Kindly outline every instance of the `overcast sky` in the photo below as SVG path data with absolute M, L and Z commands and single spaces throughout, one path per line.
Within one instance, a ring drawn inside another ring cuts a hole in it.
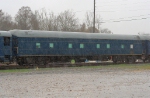
M 96 0 L 96 14 L 98 14 L 101 16 L 102 20 L 101 28 L 107 28 L 113 32 L 113 33 L 122 34 L 136 34 L 140 32 L 149 33 L 150 35 L 150 0 Z M 12 17 L 16 16 L 15 15 L 22 6 L 28 6 L 30 7 L 32 11 L 37 10 L 44 8 L 49 11 L 53 11 L 56 15 L 57 14 L 65 10 L 71 10 L 75 12 L 76 12 L 76 17 L 77 17 L 81 20 L 79 21 L 83 21 L 86 12 L 89 11 L 93 12 L 93 1 L 95 0 L 0 0 L 0 9 L 2 9 L 4 13 L 5 12 L 13 16 Z

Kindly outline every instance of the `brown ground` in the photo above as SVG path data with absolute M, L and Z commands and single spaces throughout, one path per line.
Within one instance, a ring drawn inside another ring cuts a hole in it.
M 146 70 L 130 70 L 118 69 L 114 69 L 88 68 L 52 68 L 54 69 L 40 70 L 30 69 L 33 70 L 29 72 L 9 73 L 0 73 L 0 98 L 150 98 L 150 71 Z

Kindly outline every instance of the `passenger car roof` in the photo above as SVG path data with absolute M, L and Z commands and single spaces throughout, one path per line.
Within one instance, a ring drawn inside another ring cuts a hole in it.
M 48 37 L 55 38 L 72 38 L 87 39 L 113 39 L 128 40 L 147 40 L 145 39 L 149 40 L 150 39 L 148 35 L 148 38 L 147 36 L 137 35 L 128 35 L 116 34 L 112 34 L 96 33 L 92 33 L 76 32 L 69 32 L 53 31 L 47 31 L 31 30 L 12 30 L 10 31 L 12 35 L 19 37 L 33 37 L 50 38 Z
M 0 36 L 7 37 L 11 37 L 12 36 L 10 32 L 8 31 L 0 31 Z

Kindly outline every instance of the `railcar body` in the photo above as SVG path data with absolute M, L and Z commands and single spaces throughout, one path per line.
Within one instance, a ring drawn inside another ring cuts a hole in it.
M 20 65 L 22 64 L 35 63 L 43 63 L 45 64 L 49 62 L 62 61 L 67 61 L 73 59 L 77 61 L 88 59 L 102 60 L 106 60 L 111 59 L 115 62 L 120 61 L 124 61 L 128 62 L 130 60 L 135 61 L 136 58 L 141 58 L 143 57 L 145 59 L 149 52 L 147 46 L 149 41 L 148 40 L 149 38 L 145 36 L 133 35 L 126 35 L 110 34 L 90 33 L 70 32 L 47 31 L 27 30 L 13 30 L 9 32 L 13 33 L 12 34 L 13 44 L 13 55 L 17 60 Z
M 150 56 L 150 40 L 148 41 L 147 42 L 147 54 Z M 149 57 L 149 58 L 150 58 L 150 57 Z
M 0 62 L 7 62 L 7 63 L 12 61 L 12 37 L 10 32 L 4 31 L 0 31 Z

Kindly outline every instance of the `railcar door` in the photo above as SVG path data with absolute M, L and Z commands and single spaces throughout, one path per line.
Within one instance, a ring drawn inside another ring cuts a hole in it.
M 4 39 L 4 49 L 3 47 L 4 51 L 3 49 L 4 53 L 4 62 L 10 62 L 11 58 L 10 60 L 11 52 L 10 41 L 10 37 L 6 37 L 2 38 Z
M 17 37 L 13 36 L 13 44 L 12 42 L 13 55 L 14 56 L 16 57 L 18 53 L 18 41 Z
M 142 48 L 143 46 L 142 57 L 144 63 L 146 59 L 147 59 L 148 55 L 148 42 L 149 41 L 146 40 L 142 41 Z
M 130 54 L 134 54 L 134 49 L 133 51 L 134 45 L 132 44 L 130 44 Z
M 148 41 L 146 40 L 144 41 L 142 41 L 142 45 L 143 49 L 142 53 L 143 55 L 147 56 L 148 50 Z

